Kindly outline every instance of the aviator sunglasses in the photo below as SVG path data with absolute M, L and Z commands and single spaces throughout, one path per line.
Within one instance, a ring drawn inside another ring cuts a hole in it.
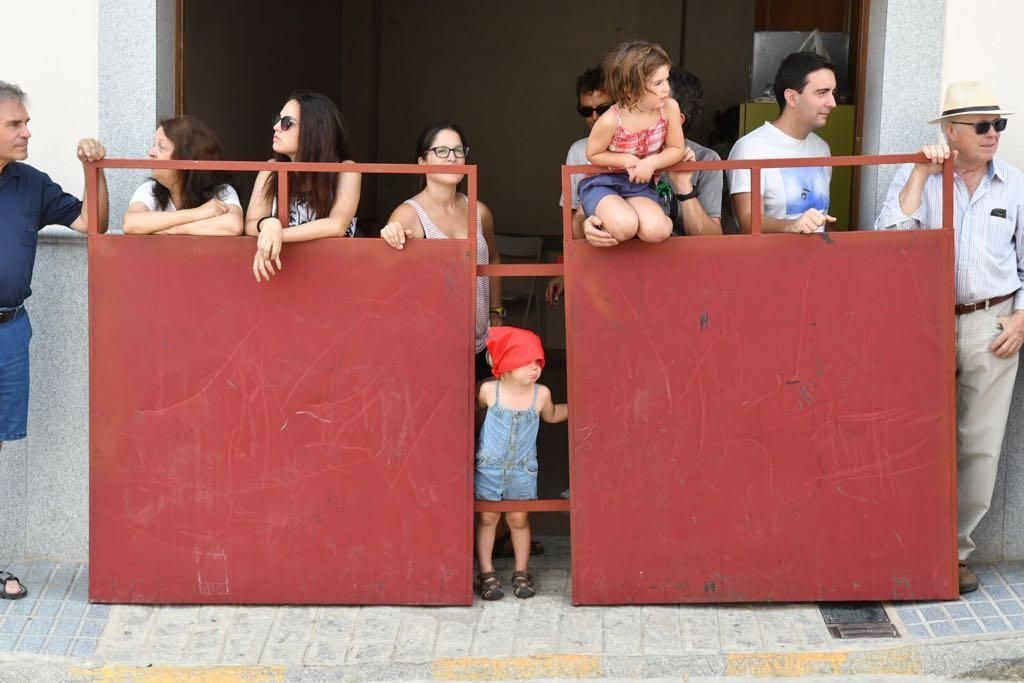
M 274 114 L 272 127 L 280 124 L 281 131 L 287 131 L 299 122 L 296 119 L 290 116 L 282 116 L 279 114 Z
M 1005 118 L 999 118 L 991 121 L 982 121 L 974 123 L 954 121 L 950 122 L 956 125 L 973 126 L 975 133 L 980 136 L 988 133 L 990 128 L 994 128 L 996 132 L 1001 132 L 1005 130 L 1008 120 Z
M 609 103 L 609 104 L 600 105 L 596 107 L 578 105 L 577 110 L 581 117 L 585 118 L 589 118 L 596 112 L 598 116 L 603 115 L 613 105 Z

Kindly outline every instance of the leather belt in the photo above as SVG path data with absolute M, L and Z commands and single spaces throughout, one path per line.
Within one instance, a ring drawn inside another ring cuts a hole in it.
M 986 310 L 991 307 L 1007 300 L 1015 296 L 1016 291 L 1002 296 L 992 298 L 974 303 L 966 304 L 959 304 L 955 305 L 955 311 L 956 315 L 961 315 L 981 310 Z
M 19 306 L 12 309 L 0 311 L 0 324 L 8 322 L 12 320 L 20 313 L 24 306 Z

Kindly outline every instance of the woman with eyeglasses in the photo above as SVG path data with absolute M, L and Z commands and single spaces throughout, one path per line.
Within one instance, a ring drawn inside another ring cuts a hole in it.
M 122 228 L 126 234 L 241 235 L 243 228 L 242 208 L 235 189 L 230 185 L 231 175 L 222 171 L 206 171 L 154 169 L 150 178 L 131 197 Z M 221 145 L 211 129 L 199 119 L 186 115 L 163 119 L 156 130 L 153 144 L 148 155 L 153 160 L 185 160 L 208 161 L 221 159 Z
M 395 249 L 402 249 L 407 239 L 466 239 L 469 210 L 468 197 L 457 190 L 464 174 L 432 174 L 424 175 L 424 187 L 420 192 L 397 207 L 390 216 L 388 224 L 381 230 L 381 237 Z M 443 165 L 464 165 L 469 149 L 461 129 L 456 123 L 445 121 L 430 125 L 422 131 L 417 140 L 415 159 L 418 164 Z M 500 325 L 505 313 L 501 305 L 500 280 L 491 281 L 489 277 L 478 277 L 476 299 L 476 374 L 478 382 L 490 376 L 490 367 L 486 360 L 486 338 L 489 325 Z M 493 216 L 483 202 L 477 202 L 477 264 L 500 263 L 494 241 Z
M 355 215 L 360 195 L 361 175 L 354 172 L 326 173 L 310 173 L 288 172 L 289 202 L 289 224 L 286 229 L 277 217 L 278 172 L 262 171 L 257 177 L 246 215 L 245 234 L 259 237 L 252 271 L 257 281 L 270 279 L 281 267 L 280 251 L 284 242 L 299 242 L 328 237 L 351 237 L 355 235 Z M 334 103 L 322 94 L 306 91 L 295 91 L 273 121 L 273 162 L 329 162 L 352 163 L 348 150 L 347 130 L 340 113 Z

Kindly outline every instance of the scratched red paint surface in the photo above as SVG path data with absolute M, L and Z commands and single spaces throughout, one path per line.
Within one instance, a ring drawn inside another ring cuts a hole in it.
M 327 240 L 285 247 L 284 271 L 272 283 L 256 285 L 250 272 L 255 241 L 241 238 L 132 237 L 90 236 L 91 446 L 90 501 L 90 598 L 95 601 L 158 603 L 328 603 L 463 604 L 470 602 L 471 457 L 470 370 L 472 351 L 471 262 L 463 242 L 419 241 L 398 254 L 379 240 Z
M 956 596 L 955 453 L 951 230 L 907 233 L 856 233 L 821 236 L 768 236 L 680 239 L 653 246 L 635 242 L 607 251 L 572 242 L 566 252 L 572 494 L 573 600 L 579 604 L 952 598 Z

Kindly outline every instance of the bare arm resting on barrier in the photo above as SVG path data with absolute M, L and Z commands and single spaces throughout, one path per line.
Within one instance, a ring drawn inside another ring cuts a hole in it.
M 762 214 L 762 233 L 812 233 L 817 232 L 828 223 L 836 222 L 836 218 L 817 209 L 811 209 L 807 210 L 795 219 L 779 219 Z M 752 230 L 750 192 L 735 193 L 731 196 L 735 215 L 741 231 L 746 234 L 750 234 Z
M 268 281 L 275 273 L 274 267 L 281 269 L 280 253 L 283 242 L 300 242 L 329 237 L 343 237 L 356 213 L 360 196 L 361 174 L 353 172 L 339 173 L 334 202 L 328 216 L 293 226 L 285 230 L 277 216 L 271 216 L 272 202 L 264 198 L 264 189 L 272 172 L 266 171 L 258 175 L 246 215 L 245 234 L 258 236 L 257 248 L 253 266 L 254 274 L 258 282 L 262 277 Z M 350 160 L 342 163 L 355 163 Z
M 715 171 L 713 178 L 718 178 L 716 183 L 705 183 L 697 188 L 698 196 L 679 202 L 679 208 L 684 233 L 688 236 L 713 235 L 722 235 L 720 215 L 720 207 L 722 187 L 721 181 L 722 175 L 720 171 Z M 695 171 L 669 171 L 668 178 L 677 195 L 689 195 L 694 191 L 693 180 Z M 719 216 L 709 216 L 703 204 L 707 195 L 712 203 L 717 200 Z M 682 159 L 683 163 L 697 160 L 695 152 L 687 146 Z
M 951 156 L 950 149 L 946 143 L 922 146 L 921 151 L 931 162 L 902 166 L 894 176 L 889 188 L 885 202 L 875 222 L 875 229 L 896 229 L 939 228 L 942 216 L 931 216 L 923 199 L 926 185 L 930 177 L 942 173 L 942 162 Z
M 213 198 L 198 207 L 175 211 L 154 211 L 142 202 L 131 202 L 124 217 L 124 234 L 161 234 L 165 235 L 178 234 L 210 236 L 236 236 L 242 234 L 243 224 L 243 216 L 240 206 L 229 205 L 217 198 Z
M 83 164 L 83 173 L 87 162 L 105 159 L 106 151 L 104 147 L 98 140 L 87 138 L 81 140 L 78 144 L 76 152 L 78 158 Z M 108 189 L 103 169 L 98 169 L 97 175 L 98 187 L 97 192 L 98 200 L 98 214 L 100 227 L 105 228 L 108 223 L 109 210 L 108 205 Z M 88 232 L 88 197 L 86 192 L 86 196 L 83 200 L 80 216 L 68 226 L 77 231 L 84 233 Z
M 544 422 L 551 423 L 559 423 L 568 420 L 568 408 L 566 403 L 554 404 L 552 398 L 549 388 L 543 385 L 538 385 L 539 416 Z
M 410 204 L 402 203 L 394 210 L 389 218 L 387 223 L 381 230 L 381 237 L 392 247 L 399 250 L 403 249 L 408 239 L 425 239 L 425 234 L 416 212 Z

